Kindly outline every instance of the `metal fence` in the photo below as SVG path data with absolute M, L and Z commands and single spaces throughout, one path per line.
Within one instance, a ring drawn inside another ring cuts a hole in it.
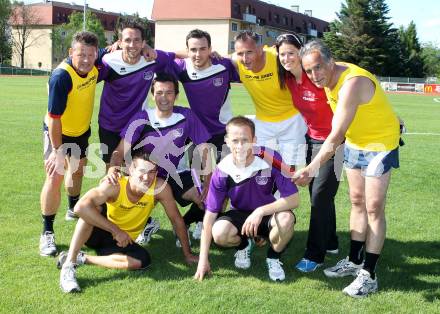
M 410 83 L 423 83 L 421 84 L 428 83 L 437 83 L 437 79 L 435 77 L 433 81 L 433 78 L 421 78 L 401 77 L 389 77 L 377 76 L 377 79 L 381 82 L 391 82 Z
M 47 76 L 51 74 L 51 71 L 33 69 L 29 69 L 21 68 L 17 67 L 5 66 L 0 65 L 0 75 L 21 75 L 42 76 Z

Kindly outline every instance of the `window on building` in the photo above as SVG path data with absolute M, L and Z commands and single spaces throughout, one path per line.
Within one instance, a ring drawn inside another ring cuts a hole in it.
M 293 26 L 294 24 L 292 16 L 290 19 L 290 25 Z
M 284 25 L 288 25 L 288 17 L 284 16 L 283 20 L 284 24 Z
M 234 51 L 235 49 L 235 45 L 234 41 L 230 41 L 230 47 L 229 47 L 231 51 Z
M 274 14 L 274 19 L 276 23 L 280 23 L 280 18 L 279 14 L 275 13 L 277 14 Z
M 272 19 L 272 15 L 270 11 L 269 10 L 268 16 L 268 20 L 271 21 Z
M 231 30 L 234 31 L 238 31 L 238 24 L 236 23 L 231 23 Z

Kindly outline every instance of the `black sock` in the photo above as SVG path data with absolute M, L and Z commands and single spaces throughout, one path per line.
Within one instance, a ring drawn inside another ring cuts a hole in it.
M 147 220 L 146 225 L 150 223 L 151 223 L 151 219 L 153 218 L 149 217 Z
M 249 244 L 248 239 L 247 237 L 242 235 L 241 237 L 241 241 L 239 245 L 235 248 L 238 250 L 242 250 L 245 249 L 248 245 Z
M 192 203 L 189 209 L 185 214 L 183 217 L 185 224 L 189 226 L 190 225 L 195 222 L 203 221 L 204 214 L 205 212 L 198 207 L 195 203 Z
M 351 240 L 350 247 L 349 261 L 353 262 L 353 263 L 358 265 L 362 263 L 364 255 L 364 249 L 365 241 L 361 241 Z
M 374 280 L 375 278 L 375 270 L 379 256 L 381 255 L 377 254 L 366 252 L 365 255 L 365 261 L 363 269 L 367 270 L 370 274 L 372 279 Z
M 53 215 L 42 215 L 43 221 L 43 233 L 48 232 L 54 232 L 53 228 L 53 224 L 55 219 L 55 214 Z
M 79 199 L 80 195 L 74 196 L 72 196 L 68 195 L 69 210 L 70 209 L 72 209 L 73 211 L 74 206 L 75 206 Z
M 274 251 L 274 250 L 270 244 L 267 252 L 267 258 L 274 259 L 280 259 L 281 253 L 283 252 L 278 252 Z

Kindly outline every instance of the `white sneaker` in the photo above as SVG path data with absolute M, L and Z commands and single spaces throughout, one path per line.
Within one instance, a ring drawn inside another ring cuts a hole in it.
M 276 259 L 266 258 L 266 262 L 268 269 L 269 276 L 272 281 L 284 281 L 285 279 L 285 273 L 282 267 L 282 262 L 278 259 Z
M 182 248 L 182 247 L 181 243 L 174 230 L 173 231 L 176 238 L 176 242 L 175 243 L 177 248 Z M 187 232 L 189 244 L 189 246 L 191 246 L 191 242 L 190 237 L 189 230 L 187 227 Z
M 73 221 L 78 220 L 79 217 L 74 213 L 73 209 L 69 208 L 68 208 L 65 215 L 65 220 L 68 221 Z
M 160 227 L 160 223 L 157 219 L 151 218 L 150 222 L 146 224 L 145 228 L 144 229 L 138 236 L 135 241 L 137 244 L 142 245 L 146 245 L 150 242 L 152 235 L 158 231 Z
M 57 250 L 55 242 L 55 236 L 53 232 L 47 231 L 40 236 L 39 248 L 41 257 L 42 256 L 55 256 L 57 252 Z
M 60 269 L 61 269 L 65 262 L 66 262 L 68 254 L 68 251 L 62 251 L 59 255 L 57 261 L 57 268 Z M 84 265 L 86 260 L 85 253 L 86 252 L 80 251 L 77 256 L 76 261 L 77 266 L 82 265 Z
M 242 269 L 246 269 L 250 268 L 251 264 L 250 254 L 251 254 L 253 246 L 253 240 L 249 239 L 248 240 L 248 244 L 245 248 L 241 250 L 237 250 L 237 251 L 234 256 L 235 256 L 235 267 Z
M 76 269 L 77 265 L 70 262 L 66 262 L 63 266 L 60 273 L 60 286 L 63 291 L 63 292 L 68 293 L 76 292 L 80 292 L 81 290 L 77 282 L 76 275 Z
M 348 286 L 343 289 L 343 293 L 344 293 L 354 298 L 362 298 L 367 296 L 371 293 L 377 292 L 378 287 L 377 274 L 374 280 L 371 277 L 370 273 L 366 269 L 361 269 L 358 274 L 355 280 Z
M 198 240 L 202 239 L 201 238 L 202 231 L 203 227 L 203 222 L 197 222 L 193 231 L 192 230 L 192 235 L 193 239 Z
M 344 277 L 349 275 L 356 276 L 359 270 L 361 270 L 363 266 L 363 263 L 359 265 L 353 263 L 353 262 L 349 261 L 349 257 L 348 256 L 344 259 L 339 261 L 335 266 L 325 269 L 324 268 L 324 273 L 327 277 L 334 278 Z

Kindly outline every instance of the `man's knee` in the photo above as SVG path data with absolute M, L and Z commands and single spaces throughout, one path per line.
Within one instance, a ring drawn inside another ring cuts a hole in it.
M 384 204 L 385 200 L 377 198 L 373 198 L 368 200 L 366 205 L 367 211 L 368 216 L 376 219 L 384 216 Z
M 230 241 L 231 229 L 229 225 L 232 225 L 228 222 L 223 220 L 219 221 L 218 221 L 213 225 L 212 232 L 212 236 L 215 243 L 219 245 L 223 246 L 227 245 Z
M 52 188 L 59 188 L 61 185 L 63 181 L 63 176 L 59 174 L 55 173 L 55 174 L 49 176 L 49 174 L 46 178 L 45 184 L 49 187 Z
M 352 206 L 357 207 L 359 207 L 364 206 L 365 202 L 365 198 L 363 193 L 360 191 L 356 191 L 350 190 L 350 199 Z
M 278 228 L 280 232 L 285 232 L 289 230 L 293 229 L 293 225 L 295 224 L 295 217 L 292 211 L 284 211 L 276 213 L 274 217 L 275 221 L 275 225 L 274 227 Z

